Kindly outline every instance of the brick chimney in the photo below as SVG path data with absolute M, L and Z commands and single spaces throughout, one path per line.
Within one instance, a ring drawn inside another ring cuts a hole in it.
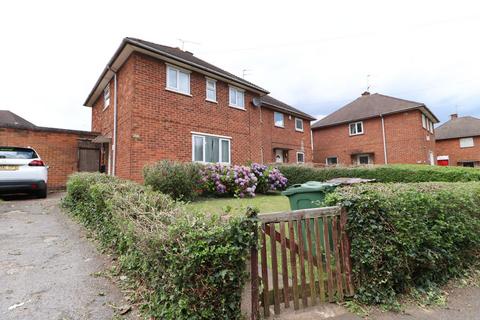
M 458 114 L 456 113 L 450 115 L 452 121 L 453 120 L 458 118 Z
M 368 91 L 366 91 L 361 94 L 362 96 L 366 96 L 370 95 L 370 92 Z

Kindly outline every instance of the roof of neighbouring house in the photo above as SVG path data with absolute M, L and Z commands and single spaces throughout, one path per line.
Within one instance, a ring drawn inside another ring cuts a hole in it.
M 196 57 L 190 52 L 181 50 L 180 48 L 170 47 L 131 37 L 125 37 L 121 44 L 103 71 L 100 77 L 91 91 L 84 104 L 86 106 L 91 106 L 93 102 L 113 76 L 112 69 L 119 68 L 128 57 L 131 52 L 136 51 L 142 52 L 153 56 L 179 63 L 195 68 L 201 72 L 222 78 L 250 89 L 265 94 L 270 93 L 266 90 L 248 81 Z
M 7 126 L 11 128 L 14 128 L 31 129 L 35 127 L 35 125 L 23 118 L 12 112 L 8 110 L 0 110 L 0 127 Z
M 381 116 L 415 109 L 420 109 L 435 123 L 439 122 L 438 118 L 422 103 L 393 97 L 376 93 L 372 94 L 366 92 L 360 97 L 322 119 L 312 125 L 312 129 L 325 127 L 377 117 Z
M 98 135 L 98 133 L 87 131 L 75 130 L 58 128 L 54 128 L 37 126 L 23 118 L 12 112 L 8 110 L 0 110 L 0 128 L 20 129 L 25 130 L 29 130 L 50 132 L 71 133 L 83 134 L 94 135 Z
M 270 107 L 275 110 L 290 113 L 304 119 L 311 120 L 316 120 L 315 118 L 310 115 L 299 110 L 287 104 L 268 95 L 267 96 L 263 96 L 261 97 L 262 105 L 267 105 L 267 107 Z
M 470 116 L 466 116 L 462 117 L 451 119 L 435 129 L 435 136 L 436 140 L 443 140 L 447 139 L 467 137 L 480 136 L 480 119 Z

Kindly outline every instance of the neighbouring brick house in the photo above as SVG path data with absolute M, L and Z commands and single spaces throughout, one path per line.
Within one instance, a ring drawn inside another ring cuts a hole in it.
M 327 165 L 378 164 L 410 163 L 415 164 L 435 164 L 435 148 L 434 125 L 439 120 L 424 104 L 388 96 L 376 93 L 372 94 L 365 92 L 362 96 L 312 125 L 314 153 L 314 162 Z
M 438 127 L 435 132 L 436 136 L 437 162 L 440 165 L 475 167 L 480 167 L 480 119 L 469 116 L 460 117 L 456 114 L 452 114 L 450 120 Z
M 101 161 L 109 173 L 125 178 L 141 181 L 143 166 L 163 159 L 183 161 L 214 162 L 240 164 L 251 162 L 269 163 L 274 161 L 295 163 L 312 161 L 310 121 L 315 118 L 267 95 L 268 91 L 202 60 L 189 52 L 133 38 L 125 38 L 101 75 L 85 102 L 85 106 L 92 108 L 92 130 L 102 134 L 94 140 L 102 145 Z
M 65 186 L 68 176 L 73 173 L 79 171 L 98 171 L 99 167 L 99 163 L 98 159 L 99 151 L 97 146 L 91 142 L 98 134 L 90 132 L 64 129 L 41 127 L 35 125 L 21 117 L 9 111 L 4 110 L 0 110 L 0 146 L 33 147 L 49 167 L 48 186 L 50 190 L 60 189 Z

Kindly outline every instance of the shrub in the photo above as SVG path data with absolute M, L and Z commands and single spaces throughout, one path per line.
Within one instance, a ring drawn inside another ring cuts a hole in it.
M 149 185 L 155 190 L 169 195 L 176 200 L 192 200 L 196 198 L 199 192 L 198 183 L 200 180 L 200 171 L 201 165 L 193 163 L 183 163 L 164 160 L 144 168 L 144 177 L 145 185 Z
M 351 240 L 351 255 L 357 299 L 363 303 L 371 304 L 390 303 L 394 301 L 397 294 L 407 292 L 415 287 L 425 288 L 445 283 L 448 279 L 461 273 L 474 258 L 480 247 L 480 182 L 462 183 L 370 184 L 338 189 L 327 197 L 326 201 L 328 205 L 340 204 L 347 207 L 348 211 L 347 231 Z
M 451 167 L 446 167 L 423 165 L 395 165 L 364 167 L 344 167 L 322 168 L 315 168 L 306 166 L 292 165 L 285 165 L 280 167 L 280 170 L 287 179 L 290 185 L 312 181 L 324 181 L 335 178 L 344 177 L 353 177 L 371 179 L 375 179 L 380 182 L 457 182 L 480 181 L 480 170 L 475 168 Z
M 240 319 L 240 298 L 243 284 L 246 278 L 245 265 L 249 250 L 254 245 L 253 240 L 254 220 L 246 217 L 223 217 L 187 211 L 186 207 L 175 202 L 168 196 L 132 182 L 122 180 L 99 174 L 81 173 L 70 177 L 67 186 L 67 194 L 63 202 L 68 211 L 92 231 L 103 247 L 108 248 L 118 255 L 118 261 L 123 272 L 136 281 L 138 291 L 145 302 L 143 309 L 147 317 L 162 319 Z
M 212 164 L 204 167 L 201 172 L 201 187 L 204 192 L 216 195 L 232 195 L 242 198 L 246 196 L 254 196 L 256 188 L 257 180 L 255 174 L 251 171 L 250 167 L 242 166 L 231 166 L 219 164 Z
M 257 178 L 257 183 L 256 192 L 265 194 L 269 191 L 276 191 L 285 190 L 287 183 L 287 179 L 283 175 L 278 168 L 270 167 L 261 164 L 253 163 L 251 166 L 252 171 Z

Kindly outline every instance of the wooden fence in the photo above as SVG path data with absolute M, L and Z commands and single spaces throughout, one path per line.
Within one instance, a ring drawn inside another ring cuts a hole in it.
M 344 297 L 353 295 L 353 287 L 351 277 L 350 252 L 350 245 L 345 229 L 347 215 L 345 210 L 339 207 L 327 207 L 278 213 L 258 215 L 261 225 L 259 236 L 260 252 L 256 249 L 252 249 L 249 270 L 251 274 L 250 281 L 247 286 L 249 301 L 247 315 L 250 319 L 258 319 L 261 312 L 266 318 L 270 316 L 272 312 L 276 315 L 280 314 L 283 309 L 292 308 L 296 310 L 325 302 L 342 301 Z

